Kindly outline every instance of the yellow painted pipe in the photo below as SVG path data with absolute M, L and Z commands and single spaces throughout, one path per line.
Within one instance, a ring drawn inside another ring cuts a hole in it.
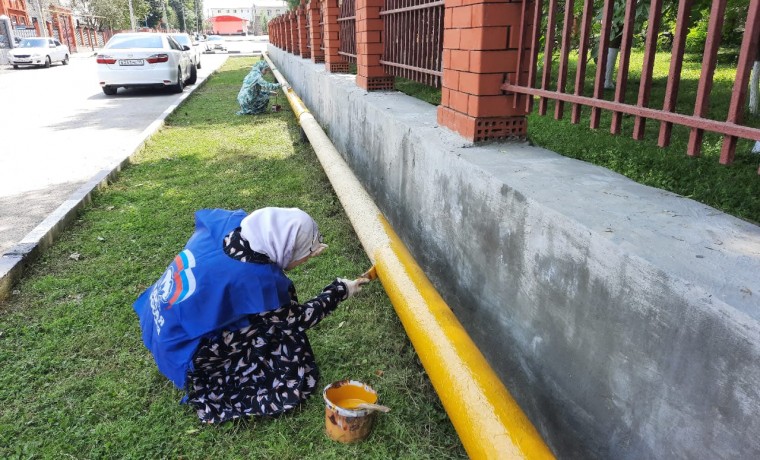
M 263 54 L 278 81 L 284 85 L 288 100 L 322 165 L 384 287 L 439 397 L 469 456 L 475 459 L 485 458 L 550 459 L 555 458 L 533 425 L 509 393 L 451 310 L 438 293 L 332 143 L 267 55 Z

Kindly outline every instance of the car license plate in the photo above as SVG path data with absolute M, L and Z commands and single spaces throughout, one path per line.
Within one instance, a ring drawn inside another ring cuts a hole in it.
M 141 59 L 123 59 L 118 61 L 120 66 L 142 66 L 145 62 Z

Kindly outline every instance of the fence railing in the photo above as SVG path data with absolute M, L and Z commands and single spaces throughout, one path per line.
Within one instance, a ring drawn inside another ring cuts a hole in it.
M 563 119 L 568 111 L 571 123 L 580 123 L 583 110 L 587 110 L 590 126 L 596 130 L 609 116 L 610 132 L 620 135 L 625 117 L 632 117 L 632 138 L 642 140 L 649 124 L 649 137 L 656 137 L 659 147 L 670 145 L 674 125 L 688 129 L 687 155 L 700 156 L 705 132 L 722 136 L 720 162 L 726 164 L 733 162 L 739 138 L 760 141 L 760 130 L 743 122 L 751 69 L 760 54 L 760 0 L 749 0 L 746 15 L 732 30 L 739 30 L 735 77 L 723 119 L 708 113 L 728 0 L 711 0 L 701 69 L 690 110 L 684 111 L 684 95 L 679 99 L 687 33 L 698 6 L 695 0 L 679 0 L 667 14 L 676 31 L 661 31 L 665 13 L 666 0 L 467 0 L 362 0 L 310 0 L 319 3 L 320 46 L 324 51 L 324 62 L 330 72 L 347 72 L 347 61 L 357 63 L 357 85 L 370 91 L 393 88 L 393 77 L 402 77 L 442 89 L 437 121 L 476 142 L 526 136 L 526 116 L 533 110 L 544 116 L 552 103 L 555 119 Z M 291 14 L 273 19 L 273 44 L 300 55 L 289 37 L 297 36 Z M 620 49 L 614 91 L 609 91 L 608 64 L 616 62 L 615 48 Z M 669 58 L 667 79 L 655 74 L 655 59 Z M 640 73 L 631 72 L 633 58 L 641 56 Z M 658 52 L 658 39 L 672 50 Z M 651 94 L 657 85 L 656 99 Z
M 356 53 L 356 23 L 355 0 L 339 0 L 339 15 L 337 20 L 339 25 L 339 39 L 340 41 L 339 52 L 348 62 L 356 63 L 357 56 Z
M 591 107 L 590 126 L 595 129 L 599 127 L 603 109 L 612 112 L 610 133 L 620 134 L 623 115 L 635 116 L 632 138 L 639 140 L 643 139 L 647 119 L 659 121 L 658 145 L 662 147 L 669 145 L 674 124 L 688 127 L 690 132 L 686 154 L 697 157 L 701 153 L 703 134 L 708 131 L 723 135 L 720 162 L 726 165 L 734 160 L 737 138 L 760 140 L 760 129 L 741 125 L 752 64 L 757 54 L 760 31 L 760 0 L 751 0 L 746 21 L 729 108 L 725 121 L 713 120 L 707 117 L 727 0 L 713 0 L 710 15 L 701 72 L 692 115 L 675 112 L 681 78 L 688 22 L 693 8 L 693 0 L 680 0 L 677 13 L 677 25 L 672 41 L 670 67 L 662 109 L 649 107 L 651 90 L 653 85 L 653 72 L 663 10 L 663 0 L 652 0 L 649 9 L 641 75 L 635 104 L 625 102 L 634 34 L 636 0 L 626 0 L 617 77 L 613 100 L 604 99 L 604 73 L 607 68 L 615 1 L 604 0 L 593 90 L 592 95 L 585 95 L 586 63 L 590 45 L 590 32 L 594 15 L 592 0 L 585 0 L 583 7 L 575 81 L 572 92 L 567 92 L 568 62 L 573 31 L 573 0 L 566 0 L 559 55 L 556 83 L 552 82 L 552 61 L 555 54 L 555 36 L 559 13 L 557 0 L 549 0 L 546 30 L 541 31 L 542 1 L 525 3 L 523 24 L 531 22 L 535 25 L 530 34 L 530 51 L 525 60 L 523 52 L 518 57 L 516 78 L 501 86 L 505 91 L 539 97 L 539 114 L 546 115 L 548 101 L 555 101 L 555 119 L 563 119 L 565 103 L 572 104 L 571 123 L 579 123 L 581 106 Z M 535 75 L 540 52 L 543 52 L 542 75 Z M 531 110 L 532 96 L 526 101 L 526 110 Z M 542 51 L 538 45 L 542 34 L 545 44 Z M 520 30 L 521 38 L 528 31 Z
M 412 80 L 437 88 L 441 85 L 443 36 L 444 0 L 386 0 L 385 7 L 379 14 L 383 18 L 385 35 L 383 56 L 381 61 L 387 74 Z

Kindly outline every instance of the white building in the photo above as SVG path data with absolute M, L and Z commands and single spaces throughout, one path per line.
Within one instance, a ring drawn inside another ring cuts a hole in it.
M 207 19 L 214 16 L 236 16 L 249 21 L 250 32 L 257 35 L 261 34 L 261 29 L 262 21 L 269 20 L 288 11 L 288 4 L 283 0 L 204 0 L 204 7 Z

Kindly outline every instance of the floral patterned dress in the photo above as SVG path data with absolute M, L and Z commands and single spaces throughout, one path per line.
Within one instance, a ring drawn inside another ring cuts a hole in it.
M 295 408 L 315 392 L 319 373 L 306 332 L 334 310 L 347 295 L 346 285 L 336 280 L 325 288 L 318 296 L 304 304 L 299 304 L 294 287 L 290 291 L 291 303 L 278 309 L 250 316 L 250 325 L 236 331 L 223 331 L 214 339 L 205 339 L 199 346 L 193 359 L 194 369 L 187 375 L 187 402 L 195 408 L 201 421 L 209 423 L 219 423 L 241 417 L 255 415 L 278 415 Z M 246 263 L 271 263 L 267 257 L 251 250 L 238 228 L 224 239 L 224 250 L 229 256 Z
M 239 92 L 237 99 L 241 109 L 237 114 L 259 114 L 265 112 L 269 102 L 270 92 L 280 87 L 279 83 L 271 83 L 265 80 L 262 74 L 263 70 L 268 67 L 266 61 L 259 61 L 253 67 L 249 73 L 244 79 L 243 84 Z

